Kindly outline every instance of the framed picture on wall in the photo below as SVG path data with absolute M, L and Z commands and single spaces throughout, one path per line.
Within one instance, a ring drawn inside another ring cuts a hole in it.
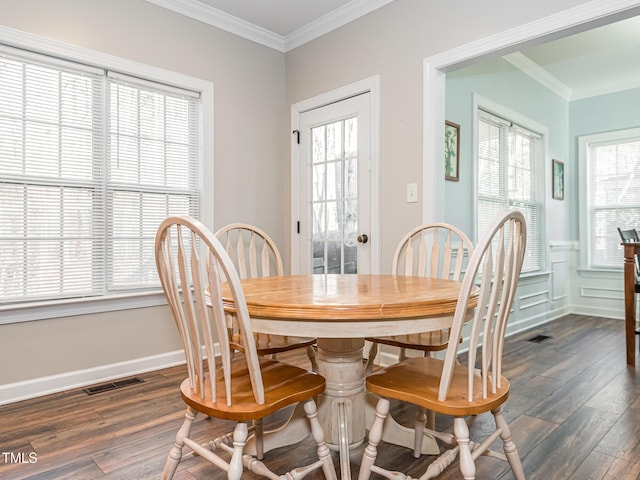
M 460 126 L 457 124 L 449 121 L 445 121 L 445 180 L 459 181 L 459 160 L 460 138 Z
M 552 199 L 563 200 L 564 198 L 564 162 L 554 159 L 552 161 Z

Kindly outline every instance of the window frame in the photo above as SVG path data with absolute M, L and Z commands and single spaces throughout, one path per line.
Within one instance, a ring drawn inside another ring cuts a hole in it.
M 124 74 L 174 86 L 178 88 L 199 92 L 201 101 L 198 136 L 200 140 L 198 165 L 200 174 L 199 184 L 201 205 L 200 210 L 200 220 L 209 227 L 213 229 L 213 189 L 214 185 L 213 144 L 212 134 L 214 123 L 213 109 L 214 103 L 214 86 L 212 82 L 176 72 L 92 50 L 36 36 L 0 26 L 0 42 L 8 46 L 35 52 L 60 59 L 108 70 L 116 70 Z M 156 306 L 166 304 L 166 300 L 159 286 L 158 289 L 140 292 L 120 292 L 98 297 L 61 299 L 60 300 L 13 304 L 0 306 L 0 325 L 12 323 L 123 310 Z
M 473 94 L 473 169 L 474 173 L 473 186 L 474 219 L 473 226 L 474 242 L 478 241 L 480 233 L 477 228 L 478 208 L 478 191 L 477 187 L 478 171 L 478 144 L 480 136 L 479 130 L 480 110 L 509 121 L 541 136 L 541 151 L 538 156 L 537 173 L 535 186 L 538 198 L 538 241 L 540 264 L 537 269 L 522 272 L 521 277 L 540 275 L 546 273 L 548 269 L 548 259 L 546 213 L 547 203 L 550 181 L 551 172 L 547 161 L 549 157 L 548 148 L 549 128 L 516 111 L 490 99 L 477 94 Z
M 592 246 L 591 237 L 592 223 L 591 219 L 592 205 L 590 191 L 591 177 L 589 157 L 591 144 L 612 143 L 621 143 L 632 138 L 640 138 L 640 127 L 636 127 L 579 136 L 578 140 L 579 189 L 580 249 L 580 261 L 581 269 L 595 271 L 613 271 L 617 272 L 623 270 L 623 264 L 615 265 L 593 265 L 592 260 Z

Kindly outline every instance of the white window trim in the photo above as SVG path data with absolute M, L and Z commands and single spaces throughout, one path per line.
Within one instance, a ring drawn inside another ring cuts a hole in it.
M 19 48 L 29 50 L 63 59 L 101 68 L 115 70 L 133 76 L 169 84 L 180 88 L 200 92 L 202 105 L 199 136 L 201 140 L 200 149 L 200 160 L 201 220 L 208 228 L 213 228 L 214 149 L 212 132 L 214 131 L 214 86 L 212 82 L 92 50 L 37 36 L 6 27 L 0 26 L 0 43 Z M 165 297 L 159 289 L 150 292 L 117 294 L 107 296 L 71 299 L 33 304 L 14 304 L 0 307 L 0 324 L 4 324 L 88 314 L 156 306 L 166 304 Z
M 592 266 L 590 261 L 591 255 L 591 244 L 590 240 L 591 222 L 589 213 L 591 208 L 591 204 L 590 197 L 587 190 L 589 178 L 589 168 L 588 155 L 589 145 L 593 143 L 622 140 L 631 137 L 640 137 L 640 128 L 631 128 L 627 129 L 582 136 L 578 137 L 579 193 L 580 247 L 580 264 L 581 270 L 590 271 L 622 271 L 623 267 L 622 262 L 619 268 L 610 266 L 602 267 L 598 267 Z
M 472 140 L 473 150 L 473 168 L 474 178 L 472 190 L 474 205 L 474 218 L 477 218 L 477 190 L 476 186 L 478 158 L 478 150 L 474 147 L 478 144 L 479 134 L 478 128 L 479 122 L 479 109 L 483 110 L 515 123 L 542 136 L 542 156 L 540 160 L 544 164 L 539 166 L 539 172 L 545 175 L 538 175 L 536 187 L 540 193 L 540 217 L 539 221 L 540 233 L 540 270 L 528 272 L 522 275 L 537 275 L 548 271 L 548 255 L 546 246 L 548 242 L 548 230 L 546 221 L 547 217 L 546 211 L 547 207 L 546 199 L 551 195 L 551 171 L 549 159 L 548 143 L 549 131 L 548 127 L 533 120 L 499 103 L 478 94 L 473 94 L 473 136 Z M 473 231 L 473 237 L 478 240 L 477 227 L 474 220 Z

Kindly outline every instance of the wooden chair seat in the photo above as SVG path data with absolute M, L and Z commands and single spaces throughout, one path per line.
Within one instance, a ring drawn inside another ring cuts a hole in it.
M 301 337 L 291 336 L 273 335 L 255 332 L 253 334 L 258 354 L 262 356 L 273 355 L 289 351 L 293 349 L 302 348 L 312 348 L 316 343 L 316 337 Z M 240 335 L 236 332 L 230 339 L 230 344 L 231 348 L 240 352 L 244 352 L 244 348 Z
M 365 340 L 391 346 L 410 349 L 425 352 L 438 351 L 446 349 L 449 341 L 449 329 L 444 329 L 439 331 L 429 332 L 424 332 L 413 334 L 388 336 L 384 337 L 366 337 Z
M 204 386 L 205 396 L 203 400 L 199 393 L 193 392 L 188 378 L 181 383 L 181 395 L 184 402 L 203 414 L 213 417 L 236 421 L 245 421 L 263 418 L 285 407 L 316 396 L 325 390 L 325 378 L 301 368 L 262 357 L 259 360 L 264 386 L 264 394 L 265 400 L 263 404 L 256 403 L 253 393 L 247 365 L 244 357 L 235 357 L 231 364 L 232 404 L 228 405 L 226 399 L 223 374 L 219 369 L 216 373 L 217 381 L 217 400 L 214 404 L 211 400 L 211 391 L 210 378 L 207 373 Z
M 468 367 L 463 365 L 454 365 L 451 384 L 447 398 L 443 401 L 438 400 L 439 383 L 445 361 L 429 357 L 409 358 L 402 363 L 389 366 L 368 376 L 366 382 L 367 390 L 378 395 L 407 402 L 437 413 L 460 417 L 476 415 L 495 409 L 504 403 L 508 397 L 510 384 L 505 377 L 501 377 L 501 383 L 494 393 L 490 393 L 484 399 L 482 393 L 482 380 L 479 370 L 473 378 L 473 399 L 468 401 Z

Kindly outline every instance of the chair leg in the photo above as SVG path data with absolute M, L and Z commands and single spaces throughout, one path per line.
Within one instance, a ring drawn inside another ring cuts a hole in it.
M 196 410 L 188 406 L 185 416 L 185 419 L 181 427 L 177 432 L 174 446 L 168 456 L 161 478 L 161 480 L 170 480 L 172 479 L 181 460 L 184 446 L 184 439 L 190 435 L 191 428 L 197 414 Z
M 248 435 L 248 429 L 247 424 L 243 422 L 239 422 L 234 429 L 233 438 L 233 452 L 228 466 L 227 477 L 228 480 L 240 480 L 243 472 L 243 451 Z
M 426 424 L 427 428 L 431 430 L 435 430 L 435 412 L 431 411 L 432 410 L 427 410 L 426 413 Z M 426 350 L 425 352 L 424 350 L 424 357 L 430 357 L 432 356 L 430 351 Z
M 312 437 L 317 447 L 317 454 L 319 459 L 322 463 L 322 467 L 324 474 L 326 480 L 337 480 L 337 475 L 330 451 L 326 443 L 325 438 L 324 431 L 319 421 L 315 402 L 310 399 L 304 403 L 304 409 L 310 424 Z
M 426 408 L 419 407 L 417 410 L 415 422 L 414 427 L 414 452 L 413 456 L 416 458 L 420 458 L 421 452 L 425 426 L 427 422 L 428 414 Z
M 401 362 L 407 359 L 407 357 L 406 353 L 407 349 L 403 347 L 401 347 L 399 353 L 398 362 Z
M 459 462 L 460 470 L 465 480 L 475 480 L 476 470 L 474 460 L 472 456 L 470 442 L 470 436 L 468 427 L 464 417 L 456 417 L 454 420 L 454 432 L 459 448 Z
M 375 418 L 369 432 L 369 439 L 368 444 L 363 453 L 362 459 L 358 476 L 358 480 L 368 480 L 370 476 L 372 468 L 375 462 L 377 455 L 377 446 L 381 440 L 384 422 L 389 412 L 390 404 L 389 400 L 382 398 L 377 403 Z
M 516 447 L 511 438 L 511 434 L 510 429 L 503 415 L 500 407 L 492 411 L 495 419 L 496 425 L 501 431 L 501 437 L 505 454 L 513 472 L 514 476 L 517 480 L 525 480 L 525 476 L 519 455 Z
M 375 342 L 370 342 L 371 344 L 369 351 L 368 359 L 365 370 L 365 374 L 368 375 L 372 372 L 374 364 L 375 357 L 377 356 L 378 350 L 378 344 Z
M 263 460 L 264 456 L 264 442 L 263 419 L 254 419 L 253 422 L 254 432 L 256 447 L 256 458 L 259 460 Z
M 316 354 L 314 349 L 313 346 L 308 346 L 307 349 L 307 355 L 310 362 L 311 363 L 312 371 L 317 373 L 318 372 L 318 368 L 316 358 Z
M 427 413 L 427 422 L 426 424 L 428 429 L 435 430 L 435 412 L 431 411 L 432 410 L 427 410 L 426 415 Z

